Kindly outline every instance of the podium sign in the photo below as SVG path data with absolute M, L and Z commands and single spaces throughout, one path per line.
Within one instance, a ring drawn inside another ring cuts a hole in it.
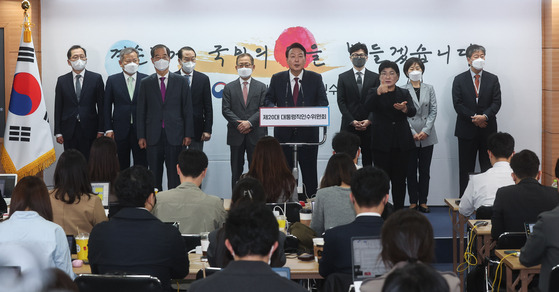
M 329 107 L 260 107 L 260 127 L 306 127 L 329 126 L 330 122 L 329 118 L 330 116 Z

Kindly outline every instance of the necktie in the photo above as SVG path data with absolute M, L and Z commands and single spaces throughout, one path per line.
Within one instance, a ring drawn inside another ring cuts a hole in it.
M 75 86 L 75 92 L 77 97 L 78 103 L 80 100 L 81 91 L 82 85 L 81 87 L 80 78 L 82 77 L 79 73 L 76 77 Z
M 243 81 L 243 90 L 242 88 L 244 102 L 245 106 L 247 105 L 248 91 L 247 84 L 249 83 L 245 81 L 244 83 Z
M 165 77 L 160 77 L 161 83 L 160 89 L 161 91 L 162 101 L 165 102 L 165 97 L 166 91 L 165 82 L 164 84 Z M 162 128 L 165 128 L 164 120 L 162 120 Z
M 190 87 L 190 75 L 186 74 L 188 75 L 185 75 L 185 76 L 187 80 L 187 83 Z
M 134 80 L 132 76 L 129 76 L 127 80 L 127 83 L 128 91 L 131 101 L 133 98 L 134 93 L 134 89 L 133 82 Z
M 299 92 L 299 81 L 298 83 L 299 78 L 297 77 L 294 78 L 295 82 L 293 93 L 293 99 L 295 107 L 297 105 L 297 101 Z
M 480 84 L 479 80 L 480 76 L 481 75 L 477 74 L 475 76 L 475 84 L 476 98 L 480 97 L 479 96 L 479 90 Z
M 362 72 L 357 72 L 357 84 L 359 92 L 360 96 L 361 95 L 363 87 Z

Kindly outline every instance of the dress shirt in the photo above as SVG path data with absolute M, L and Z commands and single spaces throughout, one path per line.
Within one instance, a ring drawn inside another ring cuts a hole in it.
M 71 257 L 67 239 L 63 229 L 58 225 L 43 218 L 36 211 L 17 211 L 8 219 L 0 224 L 0 246 L 2 249 L 10 245 L 16 244 L 25 247 L 34 252 L 35 257 L 37 261 L 46 267 L 56 267 L 67 273 L 73 280 L 76 276 L 72 269 Z M 25 256 L 14 254 L 12 259 L 3 259 L 9 261 L 9 263 L 20 266 L 23 274 L 32 269 L 37 268 L 36 263 L 33 264 L 25 260 Z
M 85 72 L 87 70 L 83 69 L 79 74 L 82 77 L 79 80 L 82 89 L 83 91 L 83 83 Z M 73 69 L 72 71 L 72 75 L 73 79 L 74 92 L 76 89 L 75 83 L 76 79 L 77 74 L 78 75 Z
M 459 208 L 459 212 L 463 215 L 468 217 L 476 211 L 480 206 L 492 206 L 495 199 L 496 193 L 499 188 L 504 186 L 513 185 L 514 181 L 511 176 L 512 170 L 508 161 L 499 161 L 494 164 L 492 168 L 481 174 L 475 175 L 471 177 L 460 203 Z
M 300 74 L 297 76 L 293 75 L 290 69 L 289 71 L 289 75 L 291 87 L 291 91 L 292 95 L 294 91 L 295 82 L 294 78 L 297 77 L 299 78 L 299 95 L 300 95 L 302 91 L 301 89 L 302 85 L 302 82 L 304 71 L 303 69 Z
M 128 89 L 128 78 L 131 77 L 132 77 L 132 87 L 135 88 L 137 77 L 137 72 L 131 75 L 129 75 L 123 71 L 123 73 L 127 87 Z
M 193 71 L 189 74 L 185 72 L 181 69 L 180 71 L 181 75 L 185 77 L 185 79 L 187 75 L 188 76 L 189 86 L 189 88 L 191 88 L 192 82 L 193 72 L 195 71 Z
M 247 92 L 251 91 L 250 90 L 250 85 L 252 78 L 250 77 L 246 80 L 245 80 L 242 78 L 239 79 L 241 88 L 241 93 L 243 89 L 243 83 L 246 82 L 247 82 Z
M 367 68 L 363 67 L 362 70 L 358 70 L 354 67 L 353 66 L 354 77 L 357 83 L 358 74 L 356 73 L 361 72 L 362 74 L 362 85 L 364 82 L 364 80 L 366 69 Z
M 159 78 L 164 77 L 165 77 L 164 82 L 166 90 L 168 88 L 169 72 L 168 70 L 167 73 L 164 75 L 159 75 L 157 72 L 158 84 L 161 90 L 161 79 Z M 181 71 L 182 73 L 182 70 Z
M 381 217 L 381 214 L 374 212 L 364 212 L 357 214 L 356 217 L 365 216 L 372 216 Z

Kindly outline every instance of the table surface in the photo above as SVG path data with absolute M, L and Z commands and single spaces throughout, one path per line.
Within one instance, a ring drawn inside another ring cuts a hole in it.
M 475 231 L 478 235 L 490 235 L 492 226 L 491 224 L 491 220 L 485 219 L 481 220 L 471 219 L 472 220 L 468 220 L 468 226 L 472 228 L 473 228 L 475 223 L 480 221 L 484 221 L 489 223 L 488 224 L 484 226 L 478 226 Z
M 445 204 L 451 208 L 453 212 L 454 211 L 459 211 L 459 206 L 460 205 L 456 204 L 456 200 L 460 200 L 457 198 L 445 198 L 444 200 Z
M 294 256 L 287 255 L 287 259 L 286 263 L 283 267 L 289 267 L 291 271 L 291 275 L 292 279 L 318 279 L 323 278 L 318 274 L 318 269 L 319 265 L 315 260 L 311 261 L 300 261 Z M 189 273 L 186 279 L 195 279 L 197 272 L 201 269 L 210 266 L 205 262 L 200 261 L 201 255 L 192 253 L 193 254 L 189 254 L 189 258 L 190 264 L 189 269 Z M 83 266 L 78 268 L 74 267 L 73 269 L 74 273 L 79 274 L 90 274 L 91 270 L 90 265 L 84 264 Z M 72 258 L 74 259 L 77 257 L 73 254 Z
M 504 258 L 504 262 L 507 266 L 513 270 L 538 270 L 538 272 L 541 268 L 541 265 L 534 266 L 530 267 L 527 267 L 523 265 L 519 262 L 519 257 L 517 256 L 508 256 L 509 255 L 504 252 L 509 250 L 498 249 L 494 251 L 498 258 L 502 260 Z M 513 250 L 516 251 L 520 251 L 518 250 Z M 505 258 L 506 255 L 507 257 Z

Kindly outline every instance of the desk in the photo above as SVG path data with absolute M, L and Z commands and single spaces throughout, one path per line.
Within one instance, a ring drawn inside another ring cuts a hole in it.
M 487 219 L 482 220 L 468 220 L 468 227 L 473 228 L 475 223 L 479 221 L 485 221 L 489 223 L 488 225 L 484 226 L 479 226 L 473 230 L 475 234 L 476 232 L 477 237 L 476 241 L 477 245 L 477 255 L 478 263 L 482 262 L 484 258 L 489 257 L 490 255 L 490 251 L 495 247 L 495 243 L 492 241 L 491 234 L 491 227 L 492 229 L 491 221 Z
M 457 198 L 445 198 L 444 201 L 449 208 L 449 212 L 451 213 L 452 227 L 452 234 L 453 256 L 453 269 L 458 275 L 460 279 L 461 283 L 461 291 L 465 290 L 464 289 L 464 272 L 459 273 L 457 270 L 458 265 L 464 263 L 464 256 L 463 258 L 464 250 L 464 231 L 467 218 L 459 213 L 459 206 L 456 202 Z M 457 240 L 459 240 L 459 244 L 457 244 Z
M 289 267 L 291 271 L 291 279 L 322 279 L 318 271 L 318 263 L 315 261 L 301 261 L 296 258 L 292 258 L 288 255 L 288 257 L 286 262 L 285 267 Z M 184 278 L 190 280 L 194 280 L 198 271 L 208 264 L 200 261 L 201 255 L 195 254 L 189 254 L 189 259 L 190 263 L 189 270 L 189 274 Z M 90 265 L 86 264 L 79 268 L 73 268 L 74 274 L 90 274 L 91 270 Z M 75 255 L 72 256 L 75 258 Z
M 514 287 L 520 283 L 521 287 L 520 291 L 527 292 L 529 283 L 530 283 L 535 275 L 540 273 L 541 265 L 530 267 L 526 267 L 519 262 L 519 258 L 516 256 L 509 256 L 505 258 L 505 250 L 495 250 L 495 255 L 500 259 L 506 258 L 503 261 L 505 266 L 506 272 L 506 286 L 507 292 L 511 291 L 515 291 Z M 519 274 L 513 282 L 512 270 L 519 271 Z

